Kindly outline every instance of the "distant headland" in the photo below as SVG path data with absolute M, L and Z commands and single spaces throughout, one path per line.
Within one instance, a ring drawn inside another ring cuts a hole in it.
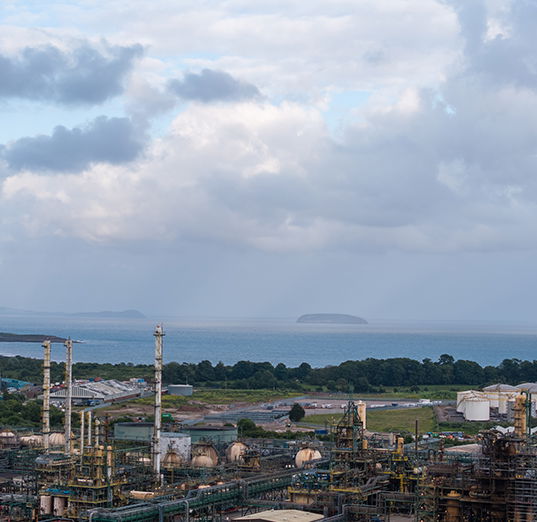
M 16 334 L 10 333 L 0 332 L 0 342 L 16 342 L 41 343 L 46 340 L 50 341 L 52 343 L 64 343 L 67 339 L 60 337 L 42 334 Z M 73 341 L 74 343 L 79 342 L 77 341 Z
M 345 314 L 323 313 L 319 313 L 317 314 L 306 314 L 301 316 L 297 319 L 297 323 L 304 323 L 327 324 L 369 324 L 365 319 L 356 316 Z
M 17 316 L 56 316 L 98 318 L 123 319 L 143 319 L 147 318 L 144 314 L 137 310 L 132 309 L 120 311 L 113 311 L 81 312 L 42 312 L 3 307 L 0 307 L 0 315 Z

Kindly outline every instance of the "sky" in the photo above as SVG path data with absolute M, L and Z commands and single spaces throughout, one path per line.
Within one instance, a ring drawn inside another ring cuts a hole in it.
M 317 312 L 351 313 L 372 319 L 485 320 L 534 321 L 537 280 L 537 36 L 534 27 L 537 4 L 529 0 L 255 0 L 137 0 L 106 2 L 94 0 L 3 0 L 0 11 L 0 306 L 66 312 L 136 308 L 147 314 L 186 317 L 290 317 Z

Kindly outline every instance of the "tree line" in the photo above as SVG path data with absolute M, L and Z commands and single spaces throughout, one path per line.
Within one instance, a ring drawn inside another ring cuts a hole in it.
M 382 359 L 368 358 L 363 360 L 347 361 L 337 365 L 315 368 L 305 362 L 296 367 L 289 367 L 282 363 L 274 365 L 269 362 L 240 361 L 232 365 L 226 365 L 221 362 L 214 364 L 207 360 L 196 363 L 169 362 L 163 366 L 163 380 L 165 384 L 191 384 L 199 386 L 246 389 L 261 389 L 284 388 L 300 390 L 315 390 L 373 392 L 387 386 L 456 385 L 479 386 L 500 382 L 512 384 L 537 381 L 537 361 L 527 361 L 516 359 L 506 359 L 496 366 L 482 366 L 476 362 L 468 360 L 455 360 L 451 355 L 443 354 L 435 361 L 428 358 L 419 361 L 409 358 L 398 358 Z M 73 373 L 75 378 L 96 378 L 125 380 L 134 377 L 151 380 L 153 376 L 153 365 L 125 363 L 116 364 L 79 362 L 74 364 Z M 0 376 L 19 379 L 39 384 L 42 378 L 42 361 L 38 359 L 1 356 L 0 361 Z M 52 362 L 51 375 L 53 382 L 62 382 L 64 372 L 64 363 Z

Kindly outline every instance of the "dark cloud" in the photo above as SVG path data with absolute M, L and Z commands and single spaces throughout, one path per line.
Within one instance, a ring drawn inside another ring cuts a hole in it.
M 127 162 L 136 158 L 143 148 L 143 140 L 140 132 L 128 118 L 108 118 L 101 115 L 84 128 L 68 129 L 62 126 L 57 126 L 51 136 L 45 135 L 22 138 L 16 141 L 0 150 L 9 167 L 14 170 L 28 169 L 33 170 L 64 171 L 80 171 L 97 162 L 105 162 L 116 164 Z
M 190 73 L 186 74 L 182 80 L 174 79 L 169 82 L 169 89 L 180 97 L 187 100 L 195 100 L 203 102 L 222 101 L 235 101 L 249 99 L 259 97 L 260 93 L 256 86 L 252 84 L 238 80 L 226 72 L 207 69 L 203 69 L 200 74 Z
M 127 47 L 109 46 L 102 52 L 85 43 L 70 53 L 66 53 L 55 47 L 49 46 L 23 49 L 16 58 L 0 55 L 0 97 L 15 97 L 36 100 L 46 100 L 68 104 L 98 104 L 121 93 L 123 89 L 122 82 L 132 66 L 134 59 L 142 54 L 142 48 L 139 44 Z

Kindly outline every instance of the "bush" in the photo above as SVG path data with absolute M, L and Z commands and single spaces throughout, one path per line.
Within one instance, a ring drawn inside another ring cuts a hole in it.
M 299 404 L 295 403 L 292 407 L 289 413 L 289 419 L 294 422 L 298 422 L 305 417 L 305 411 L 303 407 Z

